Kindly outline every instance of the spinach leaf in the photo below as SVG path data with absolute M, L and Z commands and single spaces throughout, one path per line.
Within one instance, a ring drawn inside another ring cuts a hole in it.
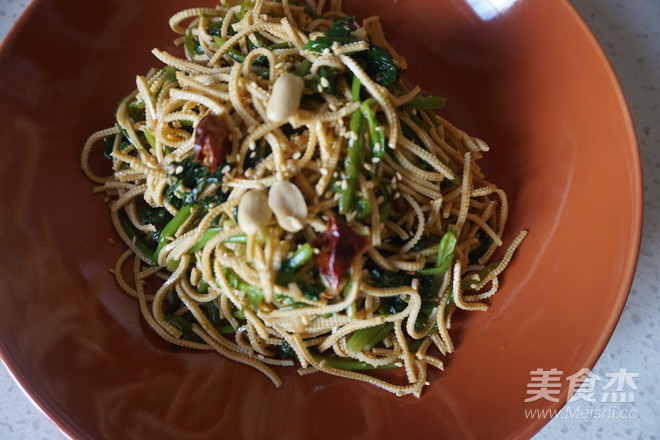
M 306 281 L 295 272 L 304 265 L 307 260 L 313 256 L 311 244 L 305 243 L 298 248 L 290 258 L 283 260 L 277 273 L 275 282 L 279 285 L 286 286 L 291 283 L 295 283 L 300 289 L 304 296 L 309 299 L 315 300 L 319 300 L 321 294 L 326 288 L 320 284 L 313 284 Z
M 478 241 L 478 245 L 469 252 L 468 257 L 470 264 L 478 264 L 479 260 L 488 250 L 493 242 L 492 238 L 481 229 L 479 229 L 476 234 Z
M 165 193 L 167 201 L 178 208 L 185 205 L 199 204 L 206 207 L 211 203 L 220 204 L 226 200 L 227 195 L 218 188 L 215 193 L 205 198 L 200 200 L 199 196 L 209 184 L 220 184 L 222 181 L 222 166 L 212 173 L 201 163 L 196 161 L 192 154 L 180 162 L 173 162 L 172 169 L 168 176 L 168 186 Z
M 192 329 L 192 324 L 182 316 L 177 315 L 173 314 L 165 314 L 165 320 L 181 331 L 183 339 L 190 341 L 197 342 L 203 342 Z
M 393 287 L 405 285 L 411 285 L 412 277 L 403 271 L 399 271 L 395 272 L 382 269 L 370 260 L 365 264 L 365 268 L 370 275 L 371 283 L 378 287 Z
M 408 304 L 403 298 L 402 296 L 394 296 L 390 297 L 385 297 L 381 298 L 381 304 L 379 308 L 379 313 L 386 315 L 389 314 L 394 314 L 402 312 L 406 308 Z
M 347 54 L 357 61 L 368 75 L 375 81 L 385 86 L 393 85 L 398 79 L 399 71 L 394 62 L 390 54 L 384 49 L 369 42 L 369 48 L 365 51 Z M 307 42 L 303 49 L 321 53 L 326 49 L 330 49 L 335 42 L 341 45 L 355 43 L 359 41 L 352 36 L 352 32 L 357 29 L 354 18 L 349 16 L 338 19 L 332 24 L 324 36 L 318 37 Z
M 282 339 L 282 344 L 280 345 L 278 349 L 277 356 L 279 359 L 297 359 L 295 352 L 291 346 L 286 340 Z
M 142 223 L 147 224 L 152 224 L 156 228 L 156 232 L 153 237 L 155 241 L 159 241 L 159 232 L 172 220 L 173 216 L 164 208 L 154 208 L 145 203 L 145 204 L 139 206 L 138 211 L 138 215 Z

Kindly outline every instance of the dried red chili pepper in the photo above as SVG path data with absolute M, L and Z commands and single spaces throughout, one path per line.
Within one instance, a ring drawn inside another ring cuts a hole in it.
M 330 216 L 328 223 L 328 230 L 316 239 L 313 245 L 321 251 L 315 256 L 316 263 L 322 275 L 325 279 L 330 287 L 337 291 L 345 274 L 353 259 L 366 247 L 367 243 L 365 239 L 356 233 L 342 220 L 334 216 Z
M 199 123 L 195 130 L 194 148 L 195 154 L 195 160 L 201 163 L 211 172 L 215 172 L 219 166 L 224 160 L 230 147 L 229 135 L 230 133 L 222 120 L 218 116 L 207 114 Z

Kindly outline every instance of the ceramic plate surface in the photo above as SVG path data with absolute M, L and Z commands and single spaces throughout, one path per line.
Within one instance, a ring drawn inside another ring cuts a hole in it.
M 82 439 L 202 439 L 213 438 L 276 439 L 391 439 L 432 434 L 433 438 L 528 438 L 541 427 L 543 419 L 525 419 L 525 408 L 559 408 L 566 400 L 566 385 L 555 404 L 544 399 L 524 403 L 531 370 L 556 368 L 568 375 L 595 364 L 618 320 L 633 276 L 640 236 L 642 196 L 639 158 L 631 121 L 616 78 L 592 35 L 566 1 L 502 0 L 451 0 L 347 1 L 347 10 L 361 17 L 379 13 L 392 42 L 410 61 L 407 77 L 426 91 L 449 98 L 442 115 L 490 144 L 491 150 L 481 162 L 489 179 L 509 192 L 511 209 L 505 244 L 524 227 L 531 231 L 502 279 L 502 287 L 486 313 L 459 314 L 451 330 L 458 344 L 443 373 L 430 372 L 431 384 L 420 398 L 398 398 L 368 385 L 318 374 L 299 378 L 294 369 L 279 369 L 285 385 L 279 391 L 259 372 L 208 353 L 174 352 L 145 325 L 136 302 L 121 293 L 108 271 L 124 247 L 107 243 L 114 233 L 102 196 L 91 194 L 92 185 L 79 170 L 79 153 L 88 134 L 111 125 L 117 101 L 134 88 L 134 76 L 160 64 L 149 52 L 154 47 L 168 48 L 174 36 L 166 22 L 173 12 L 211 1 L 174 1 L 97 0 L 92 4 L 78 0 L 41 0 L 34 3 L 4 43 L 0 56 L 0 263 L 0 345 L 4 361 L 34 400 L 71 436 Z

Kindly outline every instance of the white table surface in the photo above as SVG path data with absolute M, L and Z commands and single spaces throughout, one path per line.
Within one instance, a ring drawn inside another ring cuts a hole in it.
M 604 397 L 603 391 L 596 388 L 596 403 L 580 400 L 570 403 L 533 438 L 537 440 L 546 440 L 559 438 L 580 439 L 609 439 L 613 438 L 656 439 L 660 437 L 660 337 L 660 305 L 656 300 L 660 286 L 660 133 L 660 0 L 571 0 L 598 39 L 615 68 L 633 116 L 640 145 L 644 175 L 645 206 L 644 225 L 641 252 L 636 275 L 629 298 L 619 323 L 610 342 L 594 368 L 594 372 L 603 379 L 625 368 L 628 372 L 640 374 L 633 382 L 637 389 L 626 389 L 634 394 L 634 403 L 619 404 L 598 402 Z M 30 402 L 3 365 L 0 369 L 0 440 L 55 440 L 67 438 L 43 413 Z M 0 40 L 4 37 L 31 0 L 0 0 Z

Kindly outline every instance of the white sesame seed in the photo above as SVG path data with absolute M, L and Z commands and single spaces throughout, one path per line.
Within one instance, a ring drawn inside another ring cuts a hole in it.
M 327 48 L 323 50 L 322 55 L 325 56 L 329 56 L 331 52 L 329 48 Z
M 184 170 L 183 166 L 179 165 L 175 170 L 175 174 L 181 174 Z
M 381 132 L 384 131 L 384 127 L 382 126 L 377 126 L 375 129 L 375 131 Z
M 301 156 L 302 156 L 300 152 L 296 152 L 292 155 L 293 159 L 297 160 L 301 158 Z
M 400 172 L 397 171 L 396 174 L 396 178 L 399 180 L 403 180 L 403 177 Z
M 328 88 L 330 84 L 329 80 L 327 78 L 323 77 L 320 79 L 320 83 L 323 88 Z
M 323 175 L 327 175 L 328 173 L 328 169 L 324 168 L 320 168 L 319 172 Z
M 401 194 L 398 192 L 395 193 L 393 198 L 396 200 L 396 199 L 400 198 Z
M 380 158 L 378 157 L 373 157 L 371 160 L 372 163 L 376 164 L 376 163 L 380 162 Z

